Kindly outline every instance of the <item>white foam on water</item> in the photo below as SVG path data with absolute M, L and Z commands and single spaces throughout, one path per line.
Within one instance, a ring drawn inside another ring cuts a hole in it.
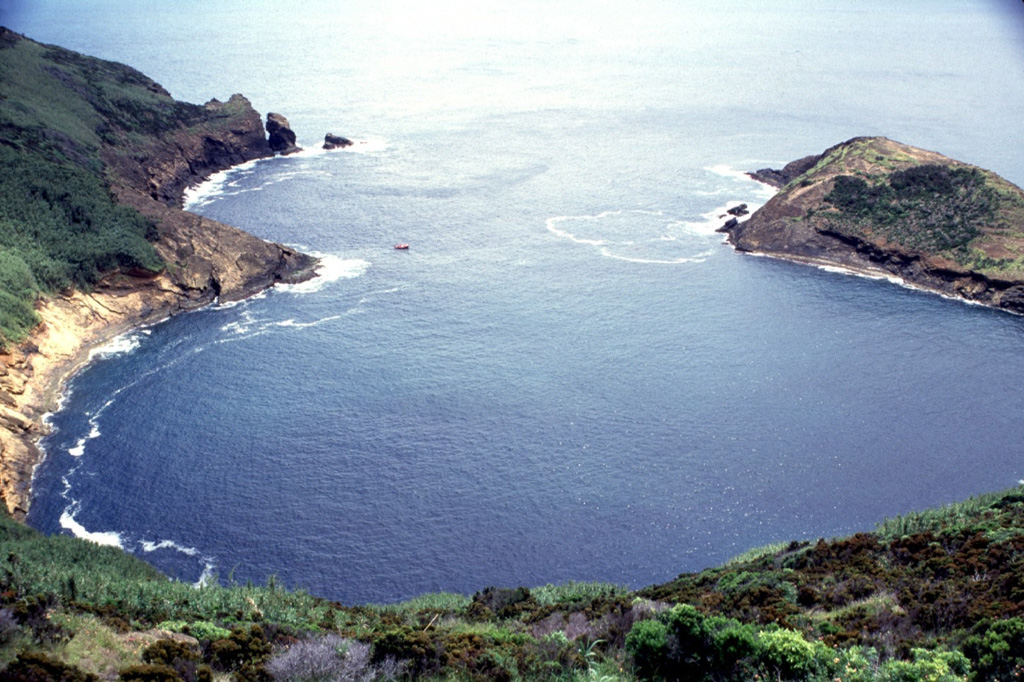
M 99 425 L 99 419 L 108 407 L 114 403 L 115 399 L 110 397 L 88 420 L 90 427 L 88 434 L 82 437 L 77 440 L 75 445 L 67 450 L 68 454 L 74 457 L 80 457 L 84 455 L 87 442 L 97 438 L 102 435 Z M 120 393 L 120 389 L 115 395 Z
M 189 557 L 200 557 L 203 563 L 203 568 L 199 577 L 195 583 L 193 583 L 193 587 L 198 588 L 207 586 L 214 577 L 215 562 L 208 557 L 201 556 L 200 551 L 196 548 L 181 545 L 171 540 L 151 541 L 144 540 L 137 543 L 144 553 L 149 553 L 160 550 L 171 550 L 185 555 Z
M 209 309 L 214 310 L 225 310 L 240 306 L 247 305 L 254 301 L 260 300 L 266 297 L 269 293 L 269 289 L 264 289 L 246 298 L 232 301 L 222 302 L 218 299 Z M 205 308 L 200 310 L 206 310 Z
M 220 327 L 220 331 L 225 333 L 238 335 L 241 334 L 246 334 L 250 332 L 253 325 L 257 322 L 250 310 L 244 310 L 239 319 L 225 324 Z M 225 308 L 230 307 L 234 307 L 229 304 Z
M 91 362 L 96 359 L 102 359 L 115 356 L 127 354 L 135 350 L 140 346 L 142 339 L 151 334 L 151 330 L 147 329 L 137 329 L 115 337 L 103 345 L 92 349 L 89 352 L 88 361 Z
M 301 323 L 291 319 L 286 320 L 273 323 L 274 326 L 283 327 L 305 328 L 317 326 L 323 323 L 342 318 L 342 315 L 333 315 L 311 322 Z
M 675 265 L 704 262 L 713 252 L 694 244 L 696 252 L 674 257 L 663 257 L 673 248 L 686 248 L 686 243 L 676 247 L 672 244 L 683 242 L 680 232 L 684 232 L 701 236 L 713 234 L 720 223 L 713 222 L 711 213 L 704 215 L 704 221 L 694 223 L 667 218 L 662 211 L 636 209 L 607 211 L 594 215 L 558 216 L 546 219 L 546 228 L 551 233 L 579 244 L 595 247 L 601 256 L 621 261 L 644 264 Z M 608 226 L 608 236 L 601 233 L 600 222 L 624 217 L 628 219 L 636 216 L 642 221 L 634 227 L 633 224 Z M 651 256 L 629 253 L 646 246 L 651 250 Z M 571 227 L 574 222 L 584 224 L 589 233 L 579 234 L 583 230 Z
M 321 142 L 319 147 L 321 151 L 329 153 L 334 152 L 343 152 L 361 154 L 367 154 L 380 152 L 389 149 L 389 142 L 383 138 L 350 139 L 353 144 L 346 147 L 342 147 L 331 150 L 324 150 Z
M 188 210 L 207 204 L 222 193 L 226 184 L 233 174 L 253 168 L 261 159 L 256 159 L 213 174 L 205 181 L 197 185 L 188 188 L 183 192 L 184 207 Z
M 970 305 L 985 306 L 982 302 L 971 300 L 920 286 L 895 275 L 878 271 L 868 271 L 844 267 L 837 265 L 801 260 L 796 260 L 772 255 L 753 252 L 749 252 L 744 255 L 755 257 L 761 257 L 782 260 L 789 260 L 805 265 L 809 265 L 825 272 L 847 276 L 852 276 L 875 281 L 884 281 L 911 290 L 936 295 L 942 298 Z
M 734 200 L 701 215 L 702 221 L 683 221 L 679 223 L 683 228 L 699 234 L 713 235 L 730 219 L 734 217 L 740 223 L 747 221 L 763 204 L 752 203 Z M 728 213 L 729 210 L 742 204 L 746 204 L 748 213 L 741 216 L 734 216 Z
M 211 561 L 205 561 L 202 573 L 195 583 L 193 583 L 193 587 L 198 588 L 206 587 L 214 577 L 215 564 Z
M 748 181 L 752 180 L 745 171 L 738 170 L 726 164 L 717 164 L 705 169 L 720 176 L 741 180 Z
M 117 532 L 109 531 L 103 532 L 89 531 L 75 519 L 75 515 L 78 505 L 74 503 L 62 512 L 59 522 L 61 527 L 71 532 L 73 536 L 79 538 L 87 540 L 96 544 L 117 547 L 123 549 L 122 540 L 121 536 Z
M 327 150 L 323 149 L 322 143 L 315 145 L 304 147 L 298 152 L 286 155 L 284 158 L 307 158 L 320 156 L 332 150 Z
M 569 231 L 555 227 L 560 223 L 572 220 L 587 219 L 595 218 L 591 216 L 559 216 L 552 218 L 547 218 L 546 225 L 548 231 L 562 238 L 567 238 L 576 243 L 596 246 L 600 246 L 604 244 L 604 240 L 598 240 L 579 238 Z
M 720 176 L 729 178 L 746 183 L 752 183 L 758 187 L 756 191 L 759 197 L 766 200 L 779 191 L 774 187 L 753 178 L 749 175 L 747 171 L 738 170 L 726 164 L 718 164 L 704 169 L 708 171 Z M 716 191 L 714 194 L 722 193 L 722 191 Z
M 690 263 L 703 263 L 714 251 L 706 251 L 695 256 L 667 260 L 636 258 L 638 257 L 629 257 L 615 254 L 609 251 L 605 248 L 602 248 L 602 255 L 614 259 L 629 262 L 643 264 L 676 265 Z
M 364 274 L 372 264 L 365 260 L 357 258 L 346 258 L 336 255 L 330 254 L 310 253 L 320 261 L 315 269 L 317 276 L 307 281 L 296 284 L 280 284 L 275 287 L 285 291 L 305 294 L 319 291 L 328 285 L 339 280 L 355 278 Z
M 159 542 L 147 541 L 140 541 L 140 546 L 144 552 L 148 553 L 159 550 L 166 549 L 172 549 L 188 556 L 197 556 L 199 553 L 198 549 L 191 547 L 185 547 L 178 544 L 171 540 L 164 540 Z

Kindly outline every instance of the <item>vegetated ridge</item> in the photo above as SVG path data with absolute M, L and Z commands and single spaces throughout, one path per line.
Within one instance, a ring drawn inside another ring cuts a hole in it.
M 886 521 L 874 531 L 842 539 L 786 542 L 745 553 L 722 566 L 635 591 L 600 582 L 531 587 L 489 587 L 472 595 L 428 594 L 397 605 L 346 606 L 275 585 L 191 585 L 169 580 L 145 563 L 119 550 L 70 537 L 46 537 L 0 513 L 0 680 L 128 680 L 338 680 L 691 680 L 938 681 L 1017 680 L 1024 668 L 1024 487 Z
M 216 301 L 238 300 L 279 281 L 297 281 L 312 276 L 315 260 L 286 247 L 265 242 L 238 229 L 180 209 L 184 189 L 215 172 L 249 160 L 272 156 L 258 112 L 240 95 L 201 106 L 174 100 L 160 85 L 130 67 L 33 41 L 0 27 L 0 260 L 0 483 L 5 506 L 20 519 L 27 512 L 32 469 L 40 456 L 34 442 L 44 430 L 39 418 L 54 407 L 60 382 L 87 357 L 88 348 L 129 328 Z
M 871 274 L 895 277 L 920 288 L 1019 313 L 1024 312 L 1024 191 L 992 172 L 881 137 L 858 137 L 835 146 L 817 156 L 805 157 L 779 170 L 764 169 L 750 175 L 782 189 L 747 221 L 723 227 L 736 249 L 821 265 L 831 265 Z

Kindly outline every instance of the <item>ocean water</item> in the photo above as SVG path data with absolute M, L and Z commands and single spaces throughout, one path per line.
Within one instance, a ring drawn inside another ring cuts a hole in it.
M 713 10 L 682 2 L 601 3 L 305 3 L 300 10 L 244 2 L 154 2 L 14 3 L 2 19 L 33 38 L 131 64 L 190 102 L 244 92 L 259 110 L 286 114 L 307 152 L 235 168 L 189 193 L 191 209 L 323 257 L 319 279 L 183 316 L 117 339 L 71 382 L 35 478 L 31 525 L 122 546 L 182 580 L 277 581 L 348 603 L 393 601 L 428 592 L 599 579 L 638 587 L 718 563 L 748 548 L 779 540 L 826 537 L 869 529 L 884 517 L 1011 486 L 1023 477 L 1024 319 L 875 280 L 734 253 L 714 231 L 728 205 L 761 205 L 771 194 L 740 171 L 784 163 L 854 136 L 881 134 L 992 169 L 1024 184 L 1024 162 L 1017 145 L 1024 94 L 1024 14 L 1018 2 L 976 2 L 716 3 Z M 351 150 L 325 152 L 317 147 L 328 130 L 358 141 Z

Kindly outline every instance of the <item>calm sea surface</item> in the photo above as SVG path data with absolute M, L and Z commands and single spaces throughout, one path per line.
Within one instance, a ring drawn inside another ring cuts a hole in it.
M 119 544 L 185 581 L 205 576 L 284 583 L 349 603 L 393 601 L 429 592 L 595 579 L 640 586 L 706 567 L 761 543 L 853 533 L 891 515 L 1011 486 L 1024 476 L 1024 319 L 876 281 L 734 253 L 713 230 L 729 201 L 760 205 L 771 194 L 737 171 L 784 163 L 857 135 L 881 134 L 989 168 L 1024 184 L 1020 112 L 1024 107 L 1024 13 L 1017 2 L 714 3 L 609 3 L 340 3 L 152 2 L 16 2 L 1 19 L 30 37 L 134 65 L 189 102 L 245 92 L 260 111 L 285 113 L 308 152 L 235 168 L 190 196 L 193 210 L 323 256 L 323 276 L 311 284 L 277 289 L 237 305 L 210 308 L 122 337 L 73 380 L 36 475 L 31 525 Z M 328 130 L 358 140 L 354 150 L 324 153 L 317 145 Z

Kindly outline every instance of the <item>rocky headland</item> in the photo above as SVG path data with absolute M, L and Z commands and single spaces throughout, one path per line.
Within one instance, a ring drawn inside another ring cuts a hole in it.
M 151 226 L 150 242 L 164 265 L 156 268 L 119 265 L 106 270 L 94 285 L 38 294 L 35 305 L 36 323 L 25 341 L 8 345 L 0 355 L 0 492 L 11 515 L 22 520 L 28 510 L 32 472 L 41 455 L 36 442 L 47 430 L 42 418 L 57 406 L 61 384 L 89 358 L 89 350 L 129 329 L 219 301 L 239 300 L 280 282 L 297 282 L 314 276 L 315 259 L 285 246 L 267 242 L 241 230 L 181 209 L 184 190 L 217 172 L 243 162 L 275 155 L 259 115 L 242 95 L 200 106 L 174 101 L 162 87 L 134 69 L 35 42 L 0 27 L 0 72 L 17 67 L 31 86 L 47 93 L 50 110 L 25 124 L 25 110 L 35 113 L 34 93 L 10 78 L 0 99 L 0 145 L 33 160 L 38 166 L 99 173 L 116 204 L 136 210 Z
M 721 229 L 738 250 L 901 280 L 911 286 L 1018 313 L 1024 313 L 1024 191 L 994 173 L 938 154 L 879 137 L 864 137 L 848 140 L 817 155 L 805 157 L 778 170 L 761 169 L 750 176 L 782 189 L 744 222 L 729 220 Z

